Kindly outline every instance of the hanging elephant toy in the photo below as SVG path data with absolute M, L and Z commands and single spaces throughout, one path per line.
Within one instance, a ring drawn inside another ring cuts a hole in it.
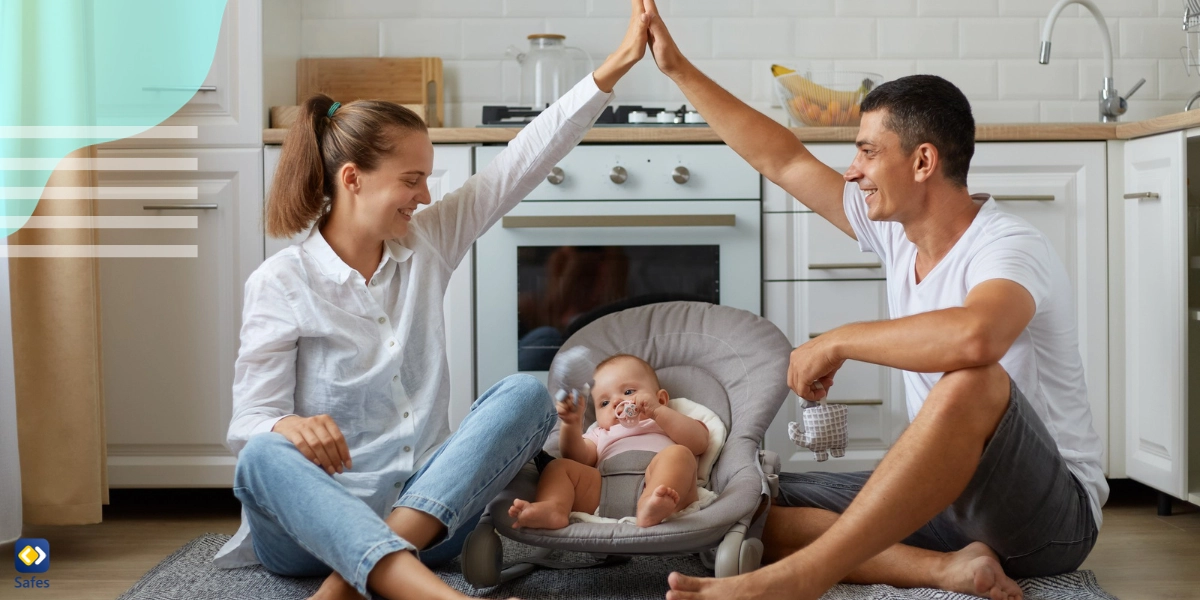
M 789 423 L 789 437 L 799 446 L 813 451 L 818 462 L 823 462 L 831 455 L 839 458 L 844 456 L 847 439 L 848 408 L 844 405 L 821 402 L 802 401 L 803 431 L 796 422 Z

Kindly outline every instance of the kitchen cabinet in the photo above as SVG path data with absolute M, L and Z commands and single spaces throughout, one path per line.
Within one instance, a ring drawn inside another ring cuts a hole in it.
M 474 326 L 473 287 L 474 250 L 470 250 L 455 270 L 447 289 L 443 305 L 450 378 L 450 426 L 454 429 L 468 413 L 477 396 L 474 383 L 474 358 L 473 331 Z M 446 194 L 463 186 L 473 170 L 473 145 L 435 145 L 434 150 L 434 168 L 427 182 L 433 202 L 440 201 Z M 266 146 L 264 154 L 264 198 L 268 198 L 282 146 Z M 304 240 L 308 234 L 307 230 L 287 239 L 264 237 L 265 256 L 270 256 L 291 244 Z
M 124 139 L 102 145 L 99 157 L 195 160 L 194 170 L 99 171 L 101 187 L 158 189 L 96 203 L 100 215 L 195 217 L 195 227 L 142 229 L 99 229 L 100 244 L 145 244 L 194 247 L 194 258 L 105 258 L 100 263 L 101 346 L 110 486 L 117 487 L 226 487 L 232 484 L 234 459 L 224 445 L 232 410 L 233 366 L 237 351 L 244 281 L 263 260 L 262 31 L 261 0 L 228 0 L 213 62 L 202 89 L 163 124 L 197 126 L 197 137 L 190 139 Z M 150 89 L 177 86 L 181 82 L 130 82 Z M 102 97 L 97 110 L 108 110 Z
M 1200 236 L 1197 230 L 1199 188 L 1191 188 L 1190 182 L 1200 175 L 1200 128 L 1126 141 L 1121 145 L 1120 194 L 1113 199 L 1114 215 L 1120 217 L 1121 264 L 1114 274 L 1114 308 L 1124 317 L 1122 342 L 1124 377 L 1125 474 L 1169 496 L 1200 504 L 1200 377 L 1195 369 L 1200 359 L 1200 295 L 1196 294 L 1200 283 Z M 1169 512 L 1169 503 L 1160 502 L 1160 512 Z
M 104 200 L 98 203 L 98 214 L 109 216 L 195 216 L 195 229 L 98 229 L 99 244 L 194 245 L 195 258 L 107 258 L 100 261 L 101 341 L 110 484 L 114 487 L 202 487 L 231 485 L 234 459 L 224 445 L 232 408 L 231 392 L 245 280 L 262 261 L 261 204 L 261 149 L 255 148 L 165 150 L 100 149 L 100 158 L 196 158 L 196 171 L 99 171 L 99 184 L 104 187 L 195 188 L 195 199 Z
M 1021 216 L 1045 233 L 1066 265 L 1077 295 L 1078 328 L 1095 428 L 1108 448 L 1109 415 L 1108 388 L 1107 224 L 1105 199 L 1106 148 L 1103 142 L 1055 143 L 978 143 L 967 183 L 972 193 L 990 192 L 1003 209 Z M 774 184 L 764 180 L 764 313 L 798 345 L 845 322 L 888 319 L 883 270 L 876 255 L 860 252 L 856 242 L 795 201 Z M 787 423 L 799 420 L 797 400 L 793 393 L 769 428 L 765 444 L 782 456 L 785 470 L 851 471 L 873 469 L 907 424 L 903 384 L 898 371 L 849 361 L 840 372 L 829 398 L 850 405 L 850 435 L 846 457 L 817 463 L 810 452 L 794 445 L 787 436 Z M 815 156 L 838 171 L 845 171 L 856 153 L 852 144 L 808 144 Z
M 198 129 L 196 138 L 173 139 L 167 138 L 132 138 L 114 141 L 105 146 L 115 148 L 157 148 L 235 146 L 261 146 L 263 125 L 262 22 L 262 0 L 227 0 L 220 31 L 209 73 L 193 97 L 173 115 L 160 124 L 167 126 L 194 126 Z M 128 85 L 141 87 L 141 93 L 148 97 L 176 88 L 182 84 L 177 81 L 129 81 Z M 98 98 L 98 111 L 121 111 L 123 107 L 106 107 L 104 98 Z

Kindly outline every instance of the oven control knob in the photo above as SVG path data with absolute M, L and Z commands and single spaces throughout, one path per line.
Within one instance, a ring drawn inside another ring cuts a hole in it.
M 675 183 L 680 184 L 686 184 L 690 178 L 690 172 L 685 166 L 678 166 L 673 169 L 672 178 Z
M 620 166 L 614 166 L 610 172 L 609 177 L 612 182 L 618 184 L 622 184 L 626 181 L 628 177 L 626 169 Z
M 552 168 L 551 172 L 546 179 L 551 185 L 559 185 L 564 181 L 565 177 L 563 169 L 557 166 Z

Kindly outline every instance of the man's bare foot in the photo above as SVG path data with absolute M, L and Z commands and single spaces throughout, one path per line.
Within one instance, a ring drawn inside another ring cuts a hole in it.
M 659 524 L 666 518 L 675 512 L 680 498 L 679 493 L 672 488 L 664 485 L 659 485 L 650 496 L 645 499 L 638 508 L 636 523 L 638 527 L 647 527 Z
M 356 589 L 352 585 L 347 582 L 335 571 L 326 579 L 318 590 L 309 600 L 360 600 L 361 597 Z
M 809 589 L 807 578 L 791 573 L 778 562 L 748 574 L 724 578 L 698 578 L 686 576 L 674 572 L 669 575 L 668 581 L 671 589 L 666 595 L 666 600 L 731 600 L 773 598 L 786 598 L 790 600 L 817 600 L 824 590 Z
M 532 503 L 519 499 L 515 499 L 508 512 L 509 516 L 515 519 L 514 528 L 524 527 L 542 529 L 560 529 L 566 527 L 569 523 L 569 515 L 563 514 L 549 502 L 536 502 Z
M 1021 600 L 1024 594 L 1018 584 L 1004 573 L 997 556 L 987 545 L 980 542 L 974 542 L 959 551 L 947 554 L 944 564 L 937 576 L 940 588 L 945 590 L 981 596 L 993 600 Z

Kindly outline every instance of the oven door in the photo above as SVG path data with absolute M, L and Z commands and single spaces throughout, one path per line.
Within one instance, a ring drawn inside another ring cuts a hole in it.
M 639 305 L 672 300 L 706 301 L 761 313 L 761 203 L 757 200 L 723 200 L 715 201 L 523 202 L 476 242 L 476 315 L 477 389 L 485 390 L 509 374 L 526 371 L 544 381 L 551 360 L 563 342 L 581 327 L 606 314 Z

